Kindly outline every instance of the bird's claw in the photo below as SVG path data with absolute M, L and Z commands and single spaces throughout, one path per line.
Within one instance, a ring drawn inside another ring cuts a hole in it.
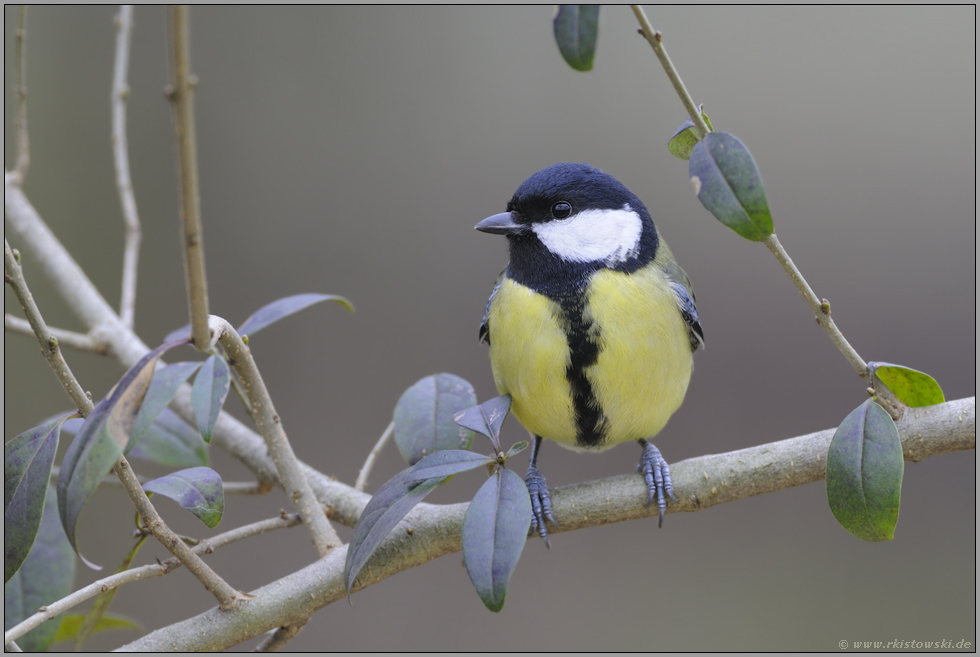
M 646 484 L 648 495 L 647 503 L 648 507 L 656 498 L 659 515 L 658 527 L 662 527 L 663 520 L 667 505 L 667 496 L 676 503 L 678 499 L 674 497 L 669 467 L 658 449 L 651 443 L 643 441 L 643 452 L 637 469 L 643 476 Z
M 532 511 L 531 525 L 528 533 L 529 537 L 536 531 L 544 541 L 546 546 L 550 549 L 546 524 L 549 521 L 555 525 L 559 524 L 553 516 L 550 495 L 545 478 L 533 464 L 528 470 L 525 481 L 530 496 Z

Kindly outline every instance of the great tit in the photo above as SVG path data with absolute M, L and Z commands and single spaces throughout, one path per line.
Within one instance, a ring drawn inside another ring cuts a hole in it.
M 691 283 L 658 233 L 645 205 L 615 178 L 586 164 L 558 163 L 535 173 L 516 190 L 505 212 L 488 217 L 474 226 L 479 231 L 507 236 L 510 260 L 490 294 L 480 329 L 480 339 L 489 345 L 493 376 L 499 393 L 512 395 L 512 412 L 534 437 L 526 483 L 532 500 L 532 527 L 548 544 L 546 520 L 555 524 L 546 480 L 536 466 L 543 437 L 552 439 L 568 449 L 598 452 L 625 441 L 637 441 L 643 449 L 638 469 L 646 481 L 649 505 L 656 498 L 661 526 L 668 496 L 676 502 L 667 463 L 649 439 L 656 435 L 682 403 L 691 376 L 694 352 L 704 341 Z

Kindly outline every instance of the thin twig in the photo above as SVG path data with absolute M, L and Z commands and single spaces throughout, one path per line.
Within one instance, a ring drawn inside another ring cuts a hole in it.
M 134 320 L 138 265 L 141 237 L 141 228 L 130 173 L 126 124 L 126 113 L 127 101 L 130 91 L 127 81 L 127 76 L 133 20 L 133 5 L 122 5 L 115 19 L 117 34 L 111 98 L 112 114 L 112 141 L 116 180 L 125 226 L 125 242 L 120 309 L 120 319 L 129 328 L 133 328 Z
M 273 633 L 255 648 L 254 652 L 278 652 L 303 629 L 309 618 L 277 628 Z
M 210 322 L 213 334 L 229 356 L 229 363 L 234 369 L 248 397 L 256 428 L 265 440 L 270 455 L 277 468 L 284 489 L 294 502 L 310 532 L 319 555 L 323 557 L 342 543 L 301 470 L 260 373 L 248 349 L 232 326 L 224 319 L 212 315 Z
M 208 321 L 208 299 L 200 205 L 196 136 L 193 103 L 193 92 L 198 80 L 190 72 L 189 8 L 185 5 L 169 5 L 168 10 L 168 25 L 171 77 L 171 83 L 168 90 L 177 142 L 180 209 L 185 270 L 192 338 L 196 349 L 203 352 L 209 347 Z
M 363 491 L 366 487 L 368 477 L 381 450 L 393 434 L 394 430 L 394 422 L 391 422 L 381 436 L 369 454 L 364 464 L 361 469 L 355 484 L 354 489 L 358 491 Z
M 9 646 L 10 639 L 16 639 L 43 623 L 56 617 L 62 613 L 103 592 L 133 582 L 166 575 L 184 565 L 175 557 L 162 562 L 131 569 L 104 578 L 90 584 L 51 604 L 5 632 L 5 647 Z M 201 541 L 192 551 L 198 555 L 205 555 L 234 542 L 273 530 L 291 527 L 302 524 L 298 514 L 283 514 L 282 516 L 253 523 Z
M 52 335 L 45 322 L 24 279 L 19 260 L 5 238 L 4 247 L 5 282 L 11 286 L 40 345 L 42 353 L 74 404 L 83 416 L 88 416 L 94 408 L 93 403 L 72 373 L 70 368 L 64 358 L 57 338 Z
M 27 5 L 21 5 L 20 9 L 18 29 L 16 35 L 16 52 L 18 76 L 17 85 L 18 107 L 17 129 L 18 135 L 18 146 L 15 170 L 18 180 L 18 184 L 22 186 L 27 175 L 30 164 L 30 154 L 28 133 L 27 110 L 26 63 L 25 43 L 26 37 L 26 21 Z
M 74 349 L 80 351 L 89 352 L 104 355 L 108 352 L 105 344 L 96 340 L 92 336 L 71 331 L 49 327 L 50 334 L 58 341 L 60 346 Z M 32 337 L 35 335 L 30 323 L 26 320 L 4 313 L 4 327 L 6 331 Z
M 701 138 L 707 135 L 710 131 L 701 114 L 671 61 L 662 43 L 662 34 L 653 28 L 643 9 L 640 5 L 630 5 L 641 26 L 641 33 L 653 49 L 696 127 Z

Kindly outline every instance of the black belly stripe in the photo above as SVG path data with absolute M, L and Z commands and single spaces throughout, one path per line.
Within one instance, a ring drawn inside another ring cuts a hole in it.
M 557 299 L 564 315 L 563 328 L 566 334 L 571 356 L 570 363 L 566 370 L 566 377 L 570 386 L 576 425 L 576 443 L 582 447 L 596 447 L 606 441 L 604 415 L 593 390 L 591 382 L 587 378 L 585 370 L 596 363 L 599 355 L 599 331 L 590 320 L 586 320 L 583 316 L 585 301 L 580 294 L 573 297 Z

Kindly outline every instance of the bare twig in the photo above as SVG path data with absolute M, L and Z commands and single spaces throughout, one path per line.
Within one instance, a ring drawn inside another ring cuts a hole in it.
M 17 148 L 17 157 L 14 171 L 18 179 L 18 184 L 22 186 L 28 172 L 30 164 L 30 154 L 28 133 L 27 110 L 26 63 L 25 43 L 26 37 L 26 21 L 27 5 L 21 5 L 20 9 L 18 29 L 16 34 L 17 82 L 18 109 L 17 128 L 18 137 Z
M 278 652 L 303 629 L 309 618 L 305 620 L 277 628 L 271 635 L 255 648 L 254 652 Z
M 362 491 L 366 488 L 368 477 L 379 454 L 383 447 L 393 434 L 394 430 L 394 422 L 391 422 L 383 433 L 370 453 L 361 469 L 354 487 L 355 490 Z
M 127 80 L 128 63 L 133 20 L 133 5 L 122 5 L 115 19 L 117 34 L 111 98 L 112 114 L 112 141 L 116 180 L 125 226 L 125 243 L 120 310 L 120 318 L 127 327 L 132 328 L 134 320 L 138 263 L 141 239 L 141 228 L 130 173 L 126 124 L 126 112 L 127 100 L 130 92 Z
M 248 349 L 232 326 L 222 318 L 212 316 L 210 323 L 213 334 L 229 356 L 229 363 L 234 369 L 247 395 L 256 427 L 266 442 L 270 456 L 276 465 L 280 480 L 299 511 L 310 532 L 319 555 L 323 557 L 342 543 L 301 470 L 260 373 Z
M 90 352 L 102 355 L 107 353 L 106 345 L 88 335 L 66 330 L 48 327 L 49 332 L 59 343 L 60 347 L 68 347 L 80 351 Z M 30 323 L 26 320 L 4 313 L 4 327 L 6 331 L 32 337 L 35 335 Z
M 62 613 L 103 592 L 133 582 L 166 575 L 184 565 L 178 559 L 172 558 L 162 562 L 130 569 L 99 580 L 47 606 L 42 610 L 5 632 L 5 647 L 9 646 L 9 640 L 18 638 L 43 623 L 56 617 Z M 253 523 L 201 541 L 192 551 L 198 555 L 205 555 L 234 542 L 273 530 L 291 527 L 302 524 L 298 514 L 283 514 L 282 516 Z
M 193 104 L 193 94 L 197 81 L 190 71 L 189 7 L 183 5 L 170 5 L 168 9 L 168 21 L 171 79 L 168 95 L 171 101 L 173 121 L 177 140 L 179 195 L 185 271 L 192 338 L 196 348 L 202 352 L 208 350 L 208 300 L 200 206 L 196 137 Z

